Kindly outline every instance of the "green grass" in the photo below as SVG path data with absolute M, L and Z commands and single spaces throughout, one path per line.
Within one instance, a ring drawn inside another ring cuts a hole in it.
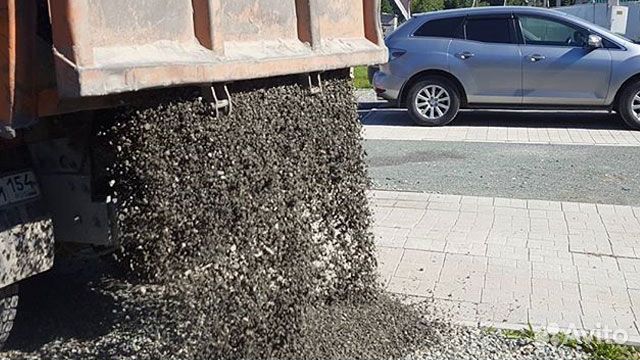
M 531 325 L 521 330 L 502 330 L 504 336 L 510 339 L 524 339 L 533 341 L 543 339 L 553 344 L 582 350 L 593 360 L 640 360 L 640 349 L 632 346 L 624 345 L 598 339 L 593 337 L 589 337 L 577 339 L 571 336 L 562 333 L 554 334 L 536 333 L 533 329 Z
M 536 340 L 537 335 L 533 328 L 531 324 L 529 324 L 527 328 L 519 330 L 510 330 L 508 329 L 503 331 L 504 336 L 510 339 L 521 339 Z
M 368 74 L 367 67 L 365 66 L 357 66 L 359 67 L 355 67 L 354 72 L 355 79 L 354 80 L 354 84 L 357 89 L 368 89 L 372 88 L 372 86 L 369 81 L 368 78 Z
M 616 344 L 593 338 L 589 338 L 591 339 L 578 341 L 578 347 L 590 355 L 592 359 L 597 360 L 640 360 L 640 350 L 637 348 L 629 346 Z

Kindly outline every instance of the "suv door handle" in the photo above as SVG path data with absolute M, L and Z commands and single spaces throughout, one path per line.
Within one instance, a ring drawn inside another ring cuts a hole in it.
M 476 55 L 472 53 L 467 51 L 463 51 L 465 52 L 458 53 L 455 55 L 459 58 L 463 60 L 466 60 L 475 56 Z
M 545 56 L 538 54 L 534 54 L 529 57 L 529 58 L 531 62 L 537 62 L 543 60 L 547 59 L 546 58 Z

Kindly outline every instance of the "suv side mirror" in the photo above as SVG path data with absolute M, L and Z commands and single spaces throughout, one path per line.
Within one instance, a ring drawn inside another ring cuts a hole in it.
M 601 48 L 603 47 L 603 41 L 601 37 L 597 35 L 591 33 L 588 37 L 587 47 L 592 49 Z

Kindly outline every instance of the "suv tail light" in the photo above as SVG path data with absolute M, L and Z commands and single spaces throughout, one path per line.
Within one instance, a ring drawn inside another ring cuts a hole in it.
M 408 51 L 401 49 L 389 48 L 389 61 L 390 61 L 394 60 L 404 55 Z

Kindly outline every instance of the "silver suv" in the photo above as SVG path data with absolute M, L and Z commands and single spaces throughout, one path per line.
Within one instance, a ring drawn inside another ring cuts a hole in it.
M 640 129 L 640 46 L 629 40 L 583 20 L 552 10 L 527 7 L 487 7 L 481 8 L 449 10 L 418 15 L 407 22 L 387 38 L 386 42 L 390 52 L 389 62 L 381 66 L 374 76 L 374 86 L 379 96 L 408 109 L 416 123 L 429 126 L 444 125 L 453 120 L 461 108 L 556 109 L 607 109 L 617 111 L 629 126 Z

